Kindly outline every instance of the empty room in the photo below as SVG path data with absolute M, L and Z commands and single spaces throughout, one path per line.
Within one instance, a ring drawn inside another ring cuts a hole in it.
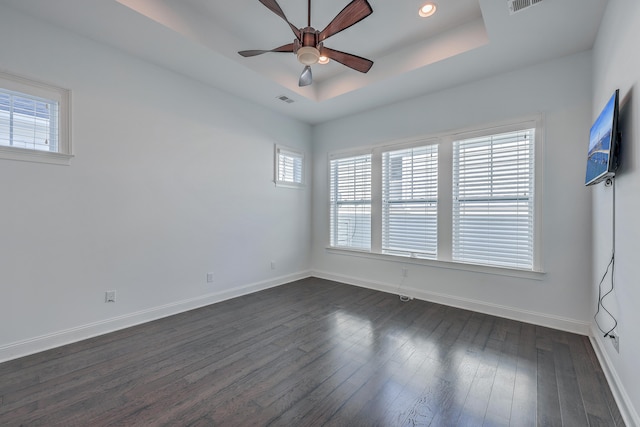
M 640 3 L 635 0 L 139 0 L 0 0 L 0 359 L 0 425 L 7 426 L 218 426 L 640 426 L 640 309 L 640 169 L 640 105 L 637 86 L 640 82 Z

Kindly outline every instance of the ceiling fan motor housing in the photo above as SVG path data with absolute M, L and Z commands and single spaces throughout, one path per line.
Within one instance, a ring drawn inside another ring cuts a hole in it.
M 315 64 L 319 61 L 320 53 L 318 47 L 318 31 L 311 27 L 301 29 L 302 37 L 302 44 L 298 47 L 296 52 L 299 62 L 305 65 L 311 65 Z

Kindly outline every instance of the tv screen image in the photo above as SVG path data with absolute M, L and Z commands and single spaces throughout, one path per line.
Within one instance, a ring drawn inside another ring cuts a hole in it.
M 585 185 L 591 185 L 600 182 L 606 178 L 614 176 L 617 165 L 617 149 L 618 135 L 617 131 L 618 109 L 618 90 L 616 90 L 603 109 L 591 128 L 585 181 Z

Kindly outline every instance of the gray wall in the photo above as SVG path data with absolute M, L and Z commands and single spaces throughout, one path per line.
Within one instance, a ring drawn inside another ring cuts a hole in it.
M 640 350 L 640 309 L 640 189 L 640 91 L 640 58 L 637 51 L 640 40 L 640 3 L 635 0 L 610 0 L 594 49 L 593 108 L 591 118 L 595 119 L 615 89 L 620 89 L 621 107 L 620 128 L 622 135 L 621 164 L 615 186 L 616 234 L 615 261 L 615 291 L 605 299 L 605 305 L 618 319 L 618 327 L 615 332 L 620 336 L 619 354 L 614 349 L 609 338 L 604 338 L 593 323 L 593 334 L 614 380 L 612 384 L 619 397 L 625 401 L 635 424 L 640 426 L 640 373 L 638 369 Z M 595 312 L 598 282 L 604 273 L 611 256 L 612 246 L 612 225 L 613 189 L 600 184 L 590 190 L 593 194 L 593 221 L 594 241 L 592 261 L 593 276 L 592 287 L 592 306 Z M 606 316 L 600 316 L 599 320 L 605 330 L 613 326 Z M 605 291 L 611 288 L 610 275 L 602 286 Z

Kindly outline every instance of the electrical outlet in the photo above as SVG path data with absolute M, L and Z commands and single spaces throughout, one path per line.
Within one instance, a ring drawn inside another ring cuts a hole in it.
M 403 268 L 401 271 L 402 278 L 403 277 L 408 277 L 408 270 L 407 268 Z
M 612 343 L 617 353 L 618 352 L 619 354 L 619 336 L 616 334 L 612 334 L 608 335 L 610 336 Z
M 105 294 L 105 303 L 115 303 L 116 301 L 116 291 L 114 290 L 110 290 L 112 291 L 106 291 Z
M 214 273 L 211 272 L 207 273 L 206 277 L 207 283 L 212 283 L 214 279 L 213 274 Z
M 270 264 L 271 270 L 275 270 L 276 269 L 276 265 L 275 261 L 271 261 Z

